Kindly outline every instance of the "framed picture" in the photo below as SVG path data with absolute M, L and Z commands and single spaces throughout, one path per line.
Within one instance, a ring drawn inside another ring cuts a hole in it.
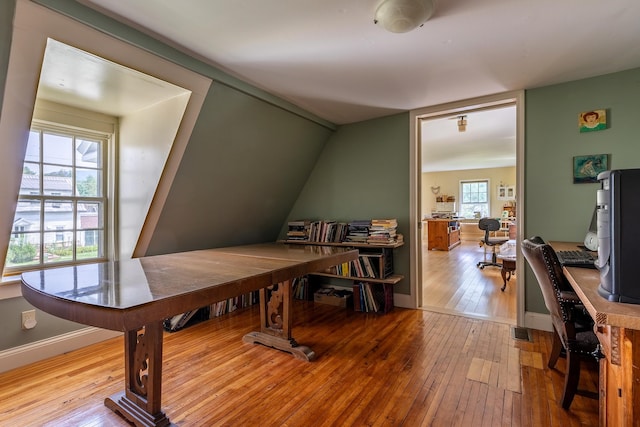
M 598 154 L 596 155 L 591 155 L 577 156 L 573 157 L 573 183 L 596 183 L 598 174 L 609 169 L 609 154 Z
M 600 109 L 580 113 L 578 119 L 579 129 L 581 133 L 586 132 L 590 132 L 602 130 L 607 129 L 607 121 L 606 110 Z
M 515 193 L 515 186 L 498 185 L 497 190 L 497 199 L 500 200 L 514 200 L 516 196 Z

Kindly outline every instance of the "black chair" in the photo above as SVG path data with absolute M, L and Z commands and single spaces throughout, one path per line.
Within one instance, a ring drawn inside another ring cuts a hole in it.
M 477 267 L 483 269 L 487 266 L 493 266 L 502 267 L 502 264 L 497 263 L 496 247 L 501 245 L 508 241 L 508 237 L 490 237 L 490 233 L 500 230 L 500 221 L 493 218 L 483 218 L 479 220 L 478 227 L 486 233 L 480 242 L 485 245 L 492 248 L 491 262 L 486 261 L 486 247 L 485 250 L 485 259 L 477 263 Z
M 554 332 L 553 344 L 548 363 L 548 368 L 553 368 L 561 354 L 565 354 L 567 365 L 562 399 L 561 404 L 564 409 L 569 409 L 575 394 L 598 398 L 597 393 L 578 390 L 581 360 L 598 361 L 602 356 L 597 338 L 593 330 L 593 321 L 582 305 L 578 297 L 572 289 L 563 273 L 555 251 L 538 236 L 522 241 L 521 247 L 522 253 L 532 269 L 542 291 L 545 304 L 551 315 Z

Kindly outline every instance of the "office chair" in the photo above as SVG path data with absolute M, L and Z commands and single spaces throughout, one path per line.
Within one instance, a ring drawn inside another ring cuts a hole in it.
M 593 321 L 584 308 L 581 302 L 564 275 L 556 254 L 552 247 L 537 236 L 523 241 L 521 247 L 523 255 L 531 267 L 542 291 L 545 304 L 551 315 L 554 332 L 553 344 L 548 363 L 548 367 L 552 369 L 563 352 L 566 356 L 566 365 L 565 380 L 561 404 L 564 409 L 569 409 L 575 394 L 598 398 L 598 394 L 594 392 L 578 391 L 578 386 L 580 374 L 580 360 L 598 361 L 602 356 L 598 340 L 593 330 Z
M 479 220 L 478 227 L 485 232 L 485 236 L 481 239 L 481 243 L 492 248 L 491 262 L 486 261 L 486 247 L 485 250 L 485 259 L 477 263 L 477 267 L 483 269 L 487 266 L 495 266 L 502 267 L 502 265 L 497 262 L 496 247 L 501 245 L 508 241 L 508 237 L 490 237 L 490 233 L 500 230 L 500 221 L 493 218 L 483 218 Z

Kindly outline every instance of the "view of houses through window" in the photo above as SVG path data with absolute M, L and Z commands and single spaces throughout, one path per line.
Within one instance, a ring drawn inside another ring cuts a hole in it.
M 460 184 L 460 192 L 461 196 L 460 211 L 459 215 L 465 218 L 481 218 L 489 216 L 489 184 L 488 180 L 478 180 L 474 181 L 462 181 Z
M 106 258 L 106 246 L 105 226 L 106 210 L 105 184 L 106 180 L 105 155 L 107 136 L 74 130 L 40 126 L 34 123 L 30 132 L 23 168 L 23 172 L 19 195 L 5 267 L 9 269 L 19 270 L 59 263 L 72 263 L 84 260 L 97 260 Z

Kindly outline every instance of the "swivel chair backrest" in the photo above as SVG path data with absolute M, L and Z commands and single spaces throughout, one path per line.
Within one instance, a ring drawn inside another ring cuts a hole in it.
M 479 220 L 478 228 L 485 231 L 485 242 L 489 242 L 489 233 L 492 231 L 498 231 L 500 228 L 500 223 L 497 219 L 491 218 L 483 218 Z

